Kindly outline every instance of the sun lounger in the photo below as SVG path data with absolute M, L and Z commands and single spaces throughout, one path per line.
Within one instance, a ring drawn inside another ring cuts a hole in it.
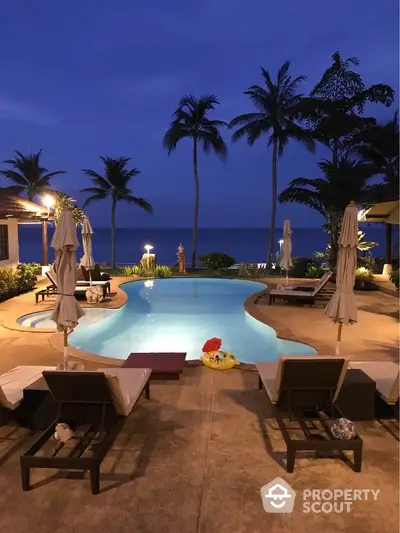
M 281 300 L 289 302 L 296 301 L 302 303 L 313 305 L 316 299 L 327 299 L 331 297 L 332 293 L 325 290 L 325 286 L 329 281 L 333 273 L 329 272 L 325 274 L 320 280 L 311 290 L 309 289 L 304 290 L 304 287 L 300 286 L 289 288 L 277 289 L 273 289 L 268 292 L 269 302 L 270 305 L 277 300 Z
M 51 283 L 51 285 L 47 287 L 47 291 L 52 294 L 57 294 L 57 278 L 56 273 L 52 270 L 50 270 L 45 273 Z M 87 290 L 89 286 L 89 282 L 83 281 L 77 281 L 77 284 L 75 288 L 75 295 L 85 295 Z M 102 287 L 104 296 L 106 295 L 107 289 L 110 291 L 110 281 L 98 281 L 96 282 L 92 282 L 92 285 L 98 285 Z
M 400 395 L 399 384 L 399 364 L 397 363 L 385 361 L 377 361 L 373 362 L 351 362 L 349 368 L 361 370 L 376 383 L 376 389 L 382 399 L 389 405 L 395 406 L 399 400 Z
M 352 450 L 354 454 L 354 470 L 360 471 L 362 459 L 362 441 L 359 437 L 349 440 L 334 440 L 330 432 L 329 427 L 330 422 L 335 416 L 335 402 L 337 398 L 347 370 L 348 364 L 347 359 L 331 356 L 282 356 L 278 362 L 261 362 L 256 364 L 259 375 L 259 388 L 264 388 L 267 394 L 280 430 L 285 441 L 287 449 L 287 472 L 293 472 L 296 455 L 297 451 L 312 451 L 319 452 Z M 292 438 L 284 420 L 286 417 L 291 421 L 296 421 L 304 437 L 299 439 Z M 315 425 L 311 427 L 306 423 L 312 421 L 318 421 L 323 434 L 314 435 Z
M 22 487 L 24 491 L 30 489 L 30 468 L 49 468 L 71 470 L 89 470 L 92 493 L 98 495 L 100 488 L 100 468 L 101 464 L 125 421 L 144 390 L 148 399 L 150 392 L 149 385 L 150 369 L 134 369 L 108 368 L 101 371 L 92 372 L 62 371 L 42 372 L 49 390 L 58 406 L 58 417 L 35 441 L 20 458 Z M 74 432 L 73 438 L 63 444 L 52 439 L 57 423 L 68 423 Z

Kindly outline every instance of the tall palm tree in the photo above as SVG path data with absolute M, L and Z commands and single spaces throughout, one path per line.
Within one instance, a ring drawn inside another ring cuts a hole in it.
M 207 116 L 209 112 L 214 110 L 216 105 L 220 105 L 216 96 L 212 94 L 207 94 L 197 98 L 190 94 L 182 97 L 179 102 L 176 110 L 173 115 L 173 119 L 168 130 L 164 136 L 163 143 L 169 154 L 175 149 L 180 141 L 186 138 L 192 139 L 193 147 L 193 168 L 195 187 L 195 196 L 191 264 L 194 269 L 196 263 L 199 208 L 199 186 L 198 163 L 198 155 L 199 143 L 203 149 L 204 153 L 208 154 L 212 149 L 220 158 L 225 159 L 227 152 L 227 148 L 218 128 L 228 126 L 225 122 L 218 120 L 210 120 Z
M 286 61 L 279 70 L 276 81 L 272 81 L 269 71 L 261 67 L 261 71 L 266 87 L 254 85 L 243 93 L 249 96 L 258 111 L 240 115 L 229 123 L 230 128 L 239 126 L 231 138 L 234 142 L 246 136 L 249 146 L 253 145 L 255 141 L 264 135 L 268 135 L 268 146 L 272 146 L 272 185 L 270 227 L 267 257 L 269 263 L 272 257 L 276 219 L 277 193 L 277 159 L 283 155 L 284 149 L 290 139 L 302 142 L 309 151 L 314 151 L 314 143 L 311 133 L 301 127 L 294 118 L 297 107 L 302 99 L 302 95 L 297 93 L 300 83 L 306 79 L 303 75 L 293 78 L 289 73 L 290 62 Z
M 377 124 L 361 133 L 359 137 L 356 151 L 359 155 L 362 161 L 366 162 L 372 166 L 375 174 L 382 176 L 383 180 L 382 182 L 370 188 L 371 194 L 370 203 L 399 200 L 399 133 L 398 112 L 396 111 L 394 118 L 383 124 Z M 391 265 L 392 259 L 392 224 L 386 224 L 386 241 L 385 264 Z
M 30 201 L 33 201 L 36 195 L 40 195 L 47 191 L 52 190 L 50 184 L 51 178 L 57 175 L 65 174 L 65 171 L 58 171 L 50 172 L 40 164 L 40 158 L 42 150 L 37 151 L 39 152 L 28 155 L 23 155 L 20 151 L 15 151 L 16 155 L 15 159 L 6 160 L 2 163 L 10 165 L 13 169 L 0 170 L 0 174 L 4 176 L 15 184 L 8 188 L 19 194 L 24 193 Z
M 346 207 L 351 200 L 361 205 L 369 196 L 370 192 L 368 182 L 373 174 L 371 166 L 352 159 L 347 154 L 334 162 L 324 159 L 317 164 L 324 176 L 323 178 L 297 178 L 291 181 L 288 187 L 277 197 L 280 203 L 296 203 L 304 205 L 319 212 L 325 218 L 327 230 L 330 234 L 330 245 L 331 255 L 329 259 L 330 266 L 334 268 L 336 264 L 339 237 L 343 215 Z
M 147 201 L 142 198 L 138 198 L 132 195 L 132 191 L 128 186 L 131 179 L 135 176 L 139 175 L 140 171 L 136 168 L 128 169 L 126 167 L 131 158 L 127 157 L 113 158 L 109 157 L 100 157 L 104 165 L 104 177 L 93 170 L 84 168 L 83 172 L 90 177 L 94 187 L 85 188 L 80 191 L 92 194 L 84 202 L 83 208 L 94 201 L 111 197 L 111 248 L 112 264 L 115 269 L 116 265 L 115 226 L 115 217 L 117 202 L 122 201 L 136 205 L 149 213 L 153 213 L 153 208 Z

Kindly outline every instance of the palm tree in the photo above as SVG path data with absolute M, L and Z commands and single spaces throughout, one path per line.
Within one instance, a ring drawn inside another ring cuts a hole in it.
M 15 184 L 8 188 L 14 191 L 18 194 L 24 193 L 30 201 L 33 201 L 36 195 L 40 195 L 47 191 L 51 191 L 50 182 L 51 178 L 57 175 L 65 174 L 65 171 L 60 171 L 48 172 L 48 170 L 40 165 L 40 158 L 42 150 L 39 150 L 39 152 L 28 155 L 23 155 L 20 151 L 15 151 L 16 155 L 15 159 L 7 160 L 2 163 L 12 165 L 13 169 L 1 170 L 0 174 L 4 176 Z
M 261 71 L 266 87 L 255 85 L 251 86 L 244 94 L 249 95 L 258 111 L 240 115 L 229 123 L 230 128 L 240 126 L 232 136 L 234 142 L 246 136 L 249 146 L 253 145 L 255 141 L 264 135 L 268 135 L 268 146 L 273 146 L 272 161 L 272 185 L 270 230 L 267 257 L 269 263 L 272 257 L 276 218 L 277 192 L 277 159 L 283 155 L 284 149 L 290 139 L 302 142 L 308 150 L 314 151 L 314 142 L 310 133 L 304 129 L 295 121 L 293 113 L 302 99 L 302 95 L 297 93 L 300 83 L 306 79 L 303 75 L 294 78 L 289 74 L 290 62 L 286 61 L 279 69 L 276 82 L 272 81 L 269 71 L 261 67 Z
M 337 166 L 331 161 L 324 159 L 317 164 L 324 175 L 324 178 L 297 178 L 291 181 L 287 189 L 281 192 L 277 200 L 282 203 L 296 203 L 304 205 L 319 212 L 326 221 L 326 227 L 330 235 L 330 248 L 331 252 L 329 260 L 331 268 L 335 268 L 338 248 L 338 243 L 343 215 L 346 207 L 351 201 L 362 204 L 369 195 L 368 180 L 372 177 L 373 173 L 371 166 L 352 159 L 347 154 L 337 160 Z
M 196 262 L 198 225 L 199 211 L 199 186 L 198 163 L 198 151 L 200 142 L 203 149 L 204 153 L 208 154 L 212 149 L 220 158 L 225 159 L 227 152 L 227 147 L 218 129 L 228 125 L 224 122 L 219 120 L 211 120 L 206 116 L 209 112 L 214 110 L 216 105 L 220 105 L 216 95 L 210 94 L 203 95 L 199 99 L 190 94 L 182 97 L 179 102 L 176 110 L 173 115 L 173 119 L 168 130 L 165 135 L 162 143 L 170 155 L 180 141 L 186 138 L 192 139 L 193 147 L 193 168 L 195 187 L 195 196 L 193 230 L 191 264 L 194 269 Z
M 377 124 L 363 132 L 358 138 L 359 143 L 356 150 L 362 161 L 366 162 L 372 166 L 375 174 L 382 176 L 383 182 L 370 188 L 371 194 L 371 203 L 398 200 L 399 198 L 399 135 L 398 112 L 396 111 L 393 118 L 384 124 Z M 386 226 L 386 241 L 385 264 L 391 265 L 392 259 L 392 225 L 387 223 Z
M 127 157 L 114 158 L 108 157 L 100 157 L 104 165 L 104 177 L 93 170 L 84 168 L 83 172 L 90 177 L 94 187 L 85 188 L 80 191 L 92 194 L 84 202 L 83 208 L 95 200 L 102 200 L 110 197 L 112 202 L 111 207 L 111 251 L 113 268 L 116 267 L 115 228 L 115 215 L 117 202 L 122 201 L 136 205 L 149 213 L 153 213 L 153 208 L 147 201 L 142 198 L 138 198 L 132 195 L 132 191 L 128 186 L 131 179 L 141 173 L 137 168 L 129 169 L 126 167 L 131 158 Z

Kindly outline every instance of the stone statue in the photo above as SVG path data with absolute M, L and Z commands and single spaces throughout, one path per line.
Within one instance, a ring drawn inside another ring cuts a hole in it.
M 184 252 L 184 248 L 183 247 L 181 242 L 178 248 L 177 255 L 179 269 L 179 273 L 184 274 L 186 274 L 186 260 Z

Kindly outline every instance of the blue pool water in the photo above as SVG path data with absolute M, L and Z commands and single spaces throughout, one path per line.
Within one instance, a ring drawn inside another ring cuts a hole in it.
M 110 357 L 127 358 L 131 352 L 164 351 L 187 351 L 187 359 L 198 359 L 202 354 L 202 347 L 205 341 L 212 337 L 219 337 L 223 340 L 221 349 L 232 352 L 240 361 L 249 363 L 265 360 L 275 360 L 282 354 L 298 354 L 311 355 L 317 352 L 310 346 L 295 342 L 278 339 L 273 329 L 259 322 L 246 313 L 243 306 L 245 298 L 266 287 L 262 283 L 235 280 L 182 278 L 151 280 L 129 283 L 122 286 L 128 297 L 128 301 L 120 310 L 106 312 L 101 320 L 81 320 L 80 324 L 70 336 L 70 344 L 86 351 Z

